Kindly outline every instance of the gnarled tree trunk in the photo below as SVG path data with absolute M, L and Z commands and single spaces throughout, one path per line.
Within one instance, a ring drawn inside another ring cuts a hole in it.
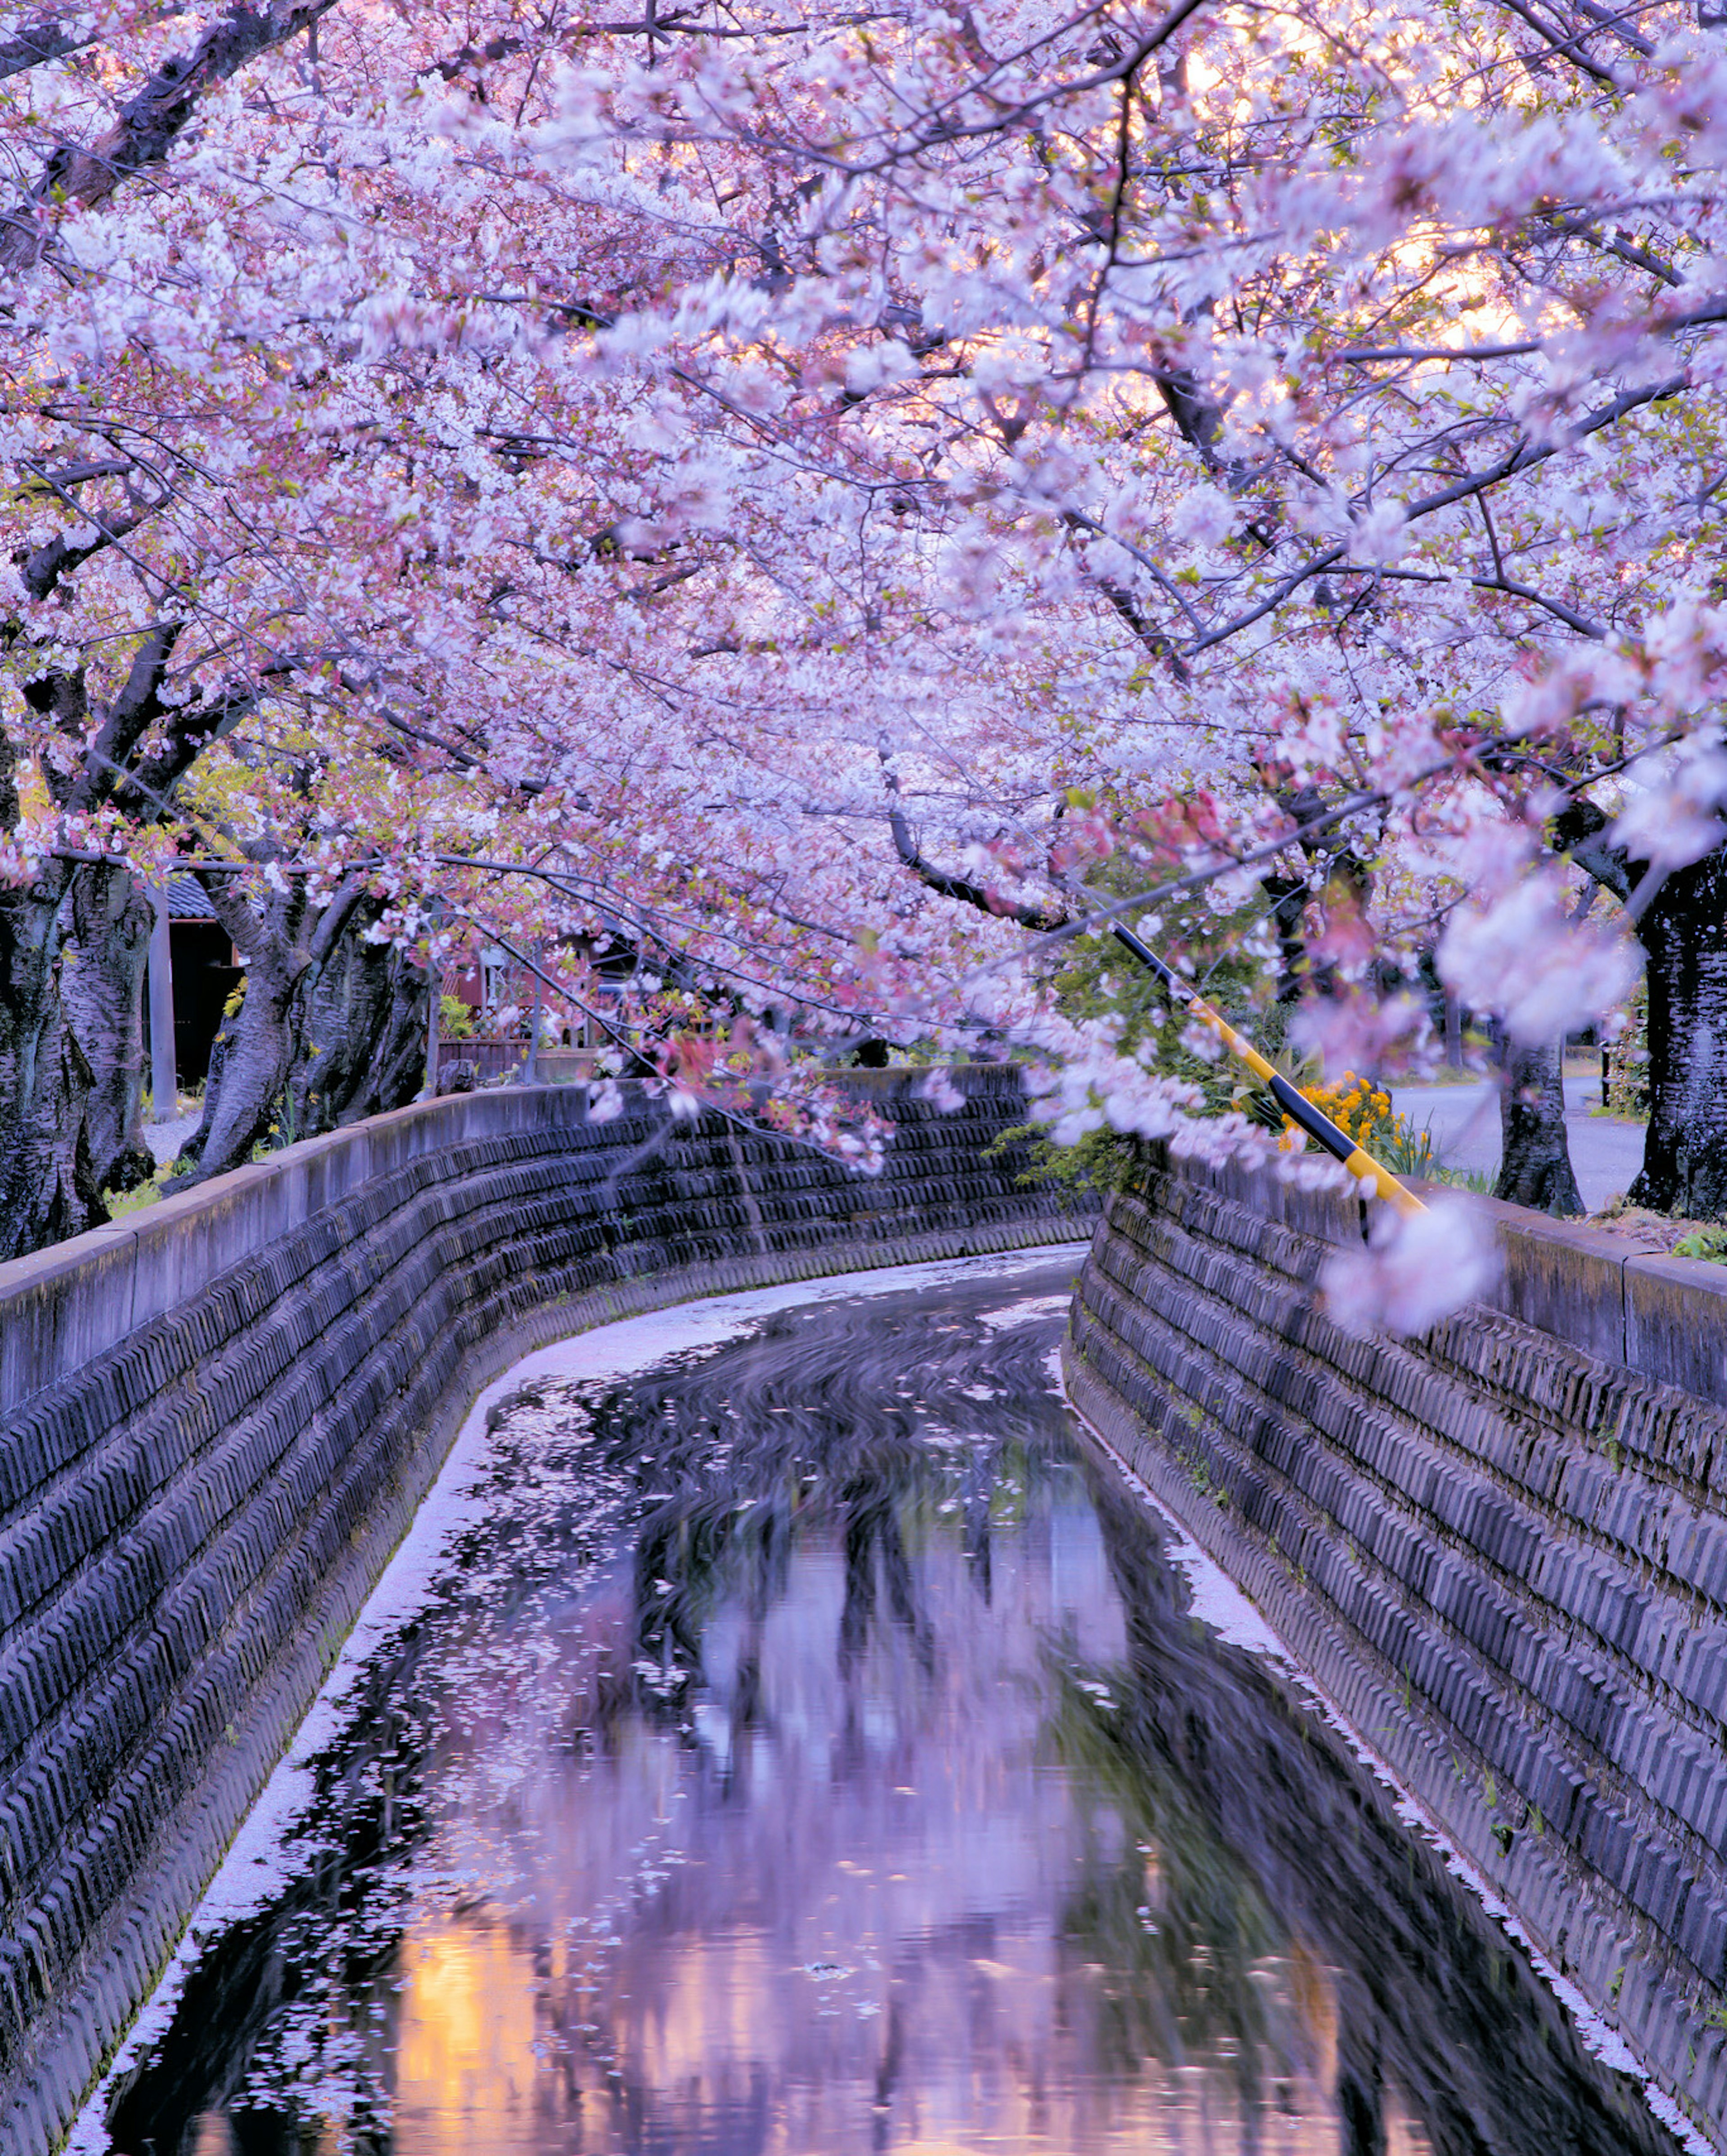
M 1562 1043 L 1532 1046 L 1508 1042 L 1503 1055 L 1501 1096 L 1502 1161 L 1493 1195 L 1498 1199 L 1539 1209 L 1557 1216 L 1578 1215 L 1585 1211 L 1570 1159 L 1565 1114 Z
M 67 864 L 49 860 L 30 886 L 0 886 L 0 1259 L 25 1255 L 94 1224 L 105 1217 L 92 1173 L 80 1101 L 87 1071 L 61 1007 L 62 906 L 70 875 Z M 15 829 L 18 813 L 12 745 L 0 732 L 0 831 Z
M 1647 957 L 1650 1112 L 1642 1168 L 1629 1194 L 1633 1203 L 1694 1218 L 1727 1219 L 1727 845 L 1668 876 L 1637 925 Z
M 181 1155 L 177 1180 L 199 1182 L 249 1160 L 256 1147 L 307 1137 L 412 1099 L 420 1082 L 427 1013 L 428 976 L 403 953 L 363 940 L 383 907 L 359 880 L 344 886 L 321 908 L 308 904 L 303 875 L 294 875 L 276 889 L 249 899 L 229 879 L 205 878 L 217 916 L 246 958 L 246 982 L 239 1009 L 224 1022 L 213 1046 L 203 1121 Z
M 302 981 L 294 1019 L 299 1048 L 288 1084 L 288 1117 L 296 1137 L 308 1137 L 401 1106 L 415 1098 L 424 1076 L 430 976 L 403 952 L 388 943 L 368 943 L 365 932 L 382 916 L 383 902 L 369 896 L 355 911 L 321 963 L 310 968 Z
M 141 990 L 154 911 L 135 879 L 123 867 L 84 863 L 73 867 L 62 911 L 64 952 L 60 992 L 68 1024 L 90 1074 L 84 1105 L 92 1181 L 98 1190 L 130 1191 L 151 1179 L 156 1162 L 143 1138 L 142 1102 L 145 1061 Z
M 225 1016 L 213 1046 L 201 1121 L 179 1154 L 174 1175 L 177 1184 L 201 1182 L 249 1162 L 256 1148 L 278 1134 L 275 1128 L 295 1052 L 290 1019 L 302 976 L 310 961 L 298 937 L 307 908 L 303 876 L 255 908 L 225 877 L 204 880 L 217 918 L 239 950 L 246 970 L 237 1009 Z

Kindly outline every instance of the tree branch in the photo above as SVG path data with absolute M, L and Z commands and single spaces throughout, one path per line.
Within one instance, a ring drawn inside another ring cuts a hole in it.
M 80 29 L 75 31 L 66 27 L 57 14 L 44 14 L 17 26 L 8 38 L 0 40 L 0 80 L 88 48 L 97 39 Z M 130 27 L 143 27 L 175 18 L 188 11 L 180 0 L 166 0 L 166 3 L 149 14 L 133 18 Z
M 10 36 L 0 40 L 0 80 L 82 49 L 93 40 L 80 32 L 74 32 L 53 16 L 44 16 L 18 25 Z
M 995 917 L 1010 919 L 1020 927 L 1046 934 L 1066 926 L 1068 917 L 1065 911 L 1056 911 L 1025 902 L 1006 903 L 969 880 L 939 870 L 922 855 L 900 804 L 898 779 L 890 770 L 885 776 L 889 798 L 889 824 L 897 853 L 903 864 L 928 888 L 943 896 L 965 903 Z
M 17 271 L 39 261 L 50 239 L 50 213 L 64 203 L 88 208 L 105 198 L 125 179 L 164 161 L 207 90 L 230 79 L 254 58 L 292 39 L 328 13 L 338 0 L 279 0 L 258 8 L 237 0 L 229 14 L 208 30 L 189 54 L 172 56 L 122 108 L 114 123 L 88 148 L 64 145 L 51 156 L 23 210 L 8 214 L 0 230 L 0 266 Z
M 1592 802 L 1575 798 L 1553 819 L 1550 827 L 1556 842 L 1577 865 L 1625 904 L 1629 901 L 1635 883 L 1628 858 L 1621 849 L 1610 844 L 1606 837 L 1612 820 Z

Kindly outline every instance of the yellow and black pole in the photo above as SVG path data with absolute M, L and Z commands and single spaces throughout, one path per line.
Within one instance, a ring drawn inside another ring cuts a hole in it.
M 1216 1033 L 1226 1049 L 1264 1082 L 1286 1116 L 1342 1163 L 1359 1184 L 1371 1181 L 1375 1194 L 1406 1218 L 1427 1210 L 1421 1200 L 1320 1111 L 1134 933 L 1118 923 L 1113 923 L 1112 934 L 1134 958 L 1149 969 L 1194 1018 Z

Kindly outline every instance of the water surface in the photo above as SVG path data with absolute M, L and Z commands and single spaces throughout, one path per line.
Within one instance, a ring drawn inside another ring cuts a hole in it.
M 218 1933 L 187 1981 L 171 2025 L 109 2104 L 109 2132 L 126 2156 L 832 2156 L 1051 2151 L 1051 2156 L 1652 2156 L 1674 2148 L 1629 2083 L 1588 2057 L 1551 1995 L 1313 1712 L 1261 1662 L 1200 1625 L 1159 1529 L 1082 1448 L 1048 1375 L 1074 1260 L 1042 1275 L 1013 1270 L 784 1310 L 626 1379 L 532 1378 L 492 1414 L 484 1504 L 419 1614 L 373 1655 L 338 1737 L 314 1760 L 315 1800 L 288 1837 L 267 1906 Z

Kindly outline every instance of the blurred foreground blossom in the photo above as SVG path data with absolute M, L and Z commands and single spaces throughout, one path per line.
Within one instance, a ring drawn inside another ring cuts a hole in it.
M 1330 1314 L 1350 1330 L 1385 1332 L 1403 1337 L 1420 1334 L 1490 1287 L 1498 1274 L 1499 1260 L 1490 1227 L 1480 1213 L 1461 1199 L 1440 1198 L 1423 1213 L 1405 1219 L 1384 1209 L 1365 1246 L 1340 1250 L 1327 1261 L 1320 1279 Z
M 1723 839 L 1722 804 L 1727 802 L 1727 757 L 1716 735 L 1699 735 L 1667 757 L 1641 758 L 1628 773 L 1627 798 L 1612 828 L 1612 839 L 1633 860 L 1643 860 L 1657 870 L 1685 867 L 1713 850 Z
M 1326 1070 L 1393 1070 L 1424 1055 L 1433 1027 L 1423 1004 L 1411 994 L 1368 993 L 1354 985 L 1344 985 L 1336 993 L 1299 1005 L 1289 1025 L 1290 1045 L 1302 1055 L 1318 1057 Z
M 935 1065 L 913 1087 L 913 1097 L 932 1102 L 943 1115 L 956 1112 L 966 1106 L 966 1096 L 954 1083 L 945 1066 Z
M 1636 979 L 1636 963 L 1625 937 L 1568 918 L 1563 892 L 1550 877 L 1532 875 L 1508 887 L 1488 904 L 1465 904 L 1455 912 L 1436 953 L 1440 979 L 1469 1008 L 1500 1014 L 1513 1040 L 1531 1045 L 1550 1041 L 1599 1017 L 1625 998 Z

